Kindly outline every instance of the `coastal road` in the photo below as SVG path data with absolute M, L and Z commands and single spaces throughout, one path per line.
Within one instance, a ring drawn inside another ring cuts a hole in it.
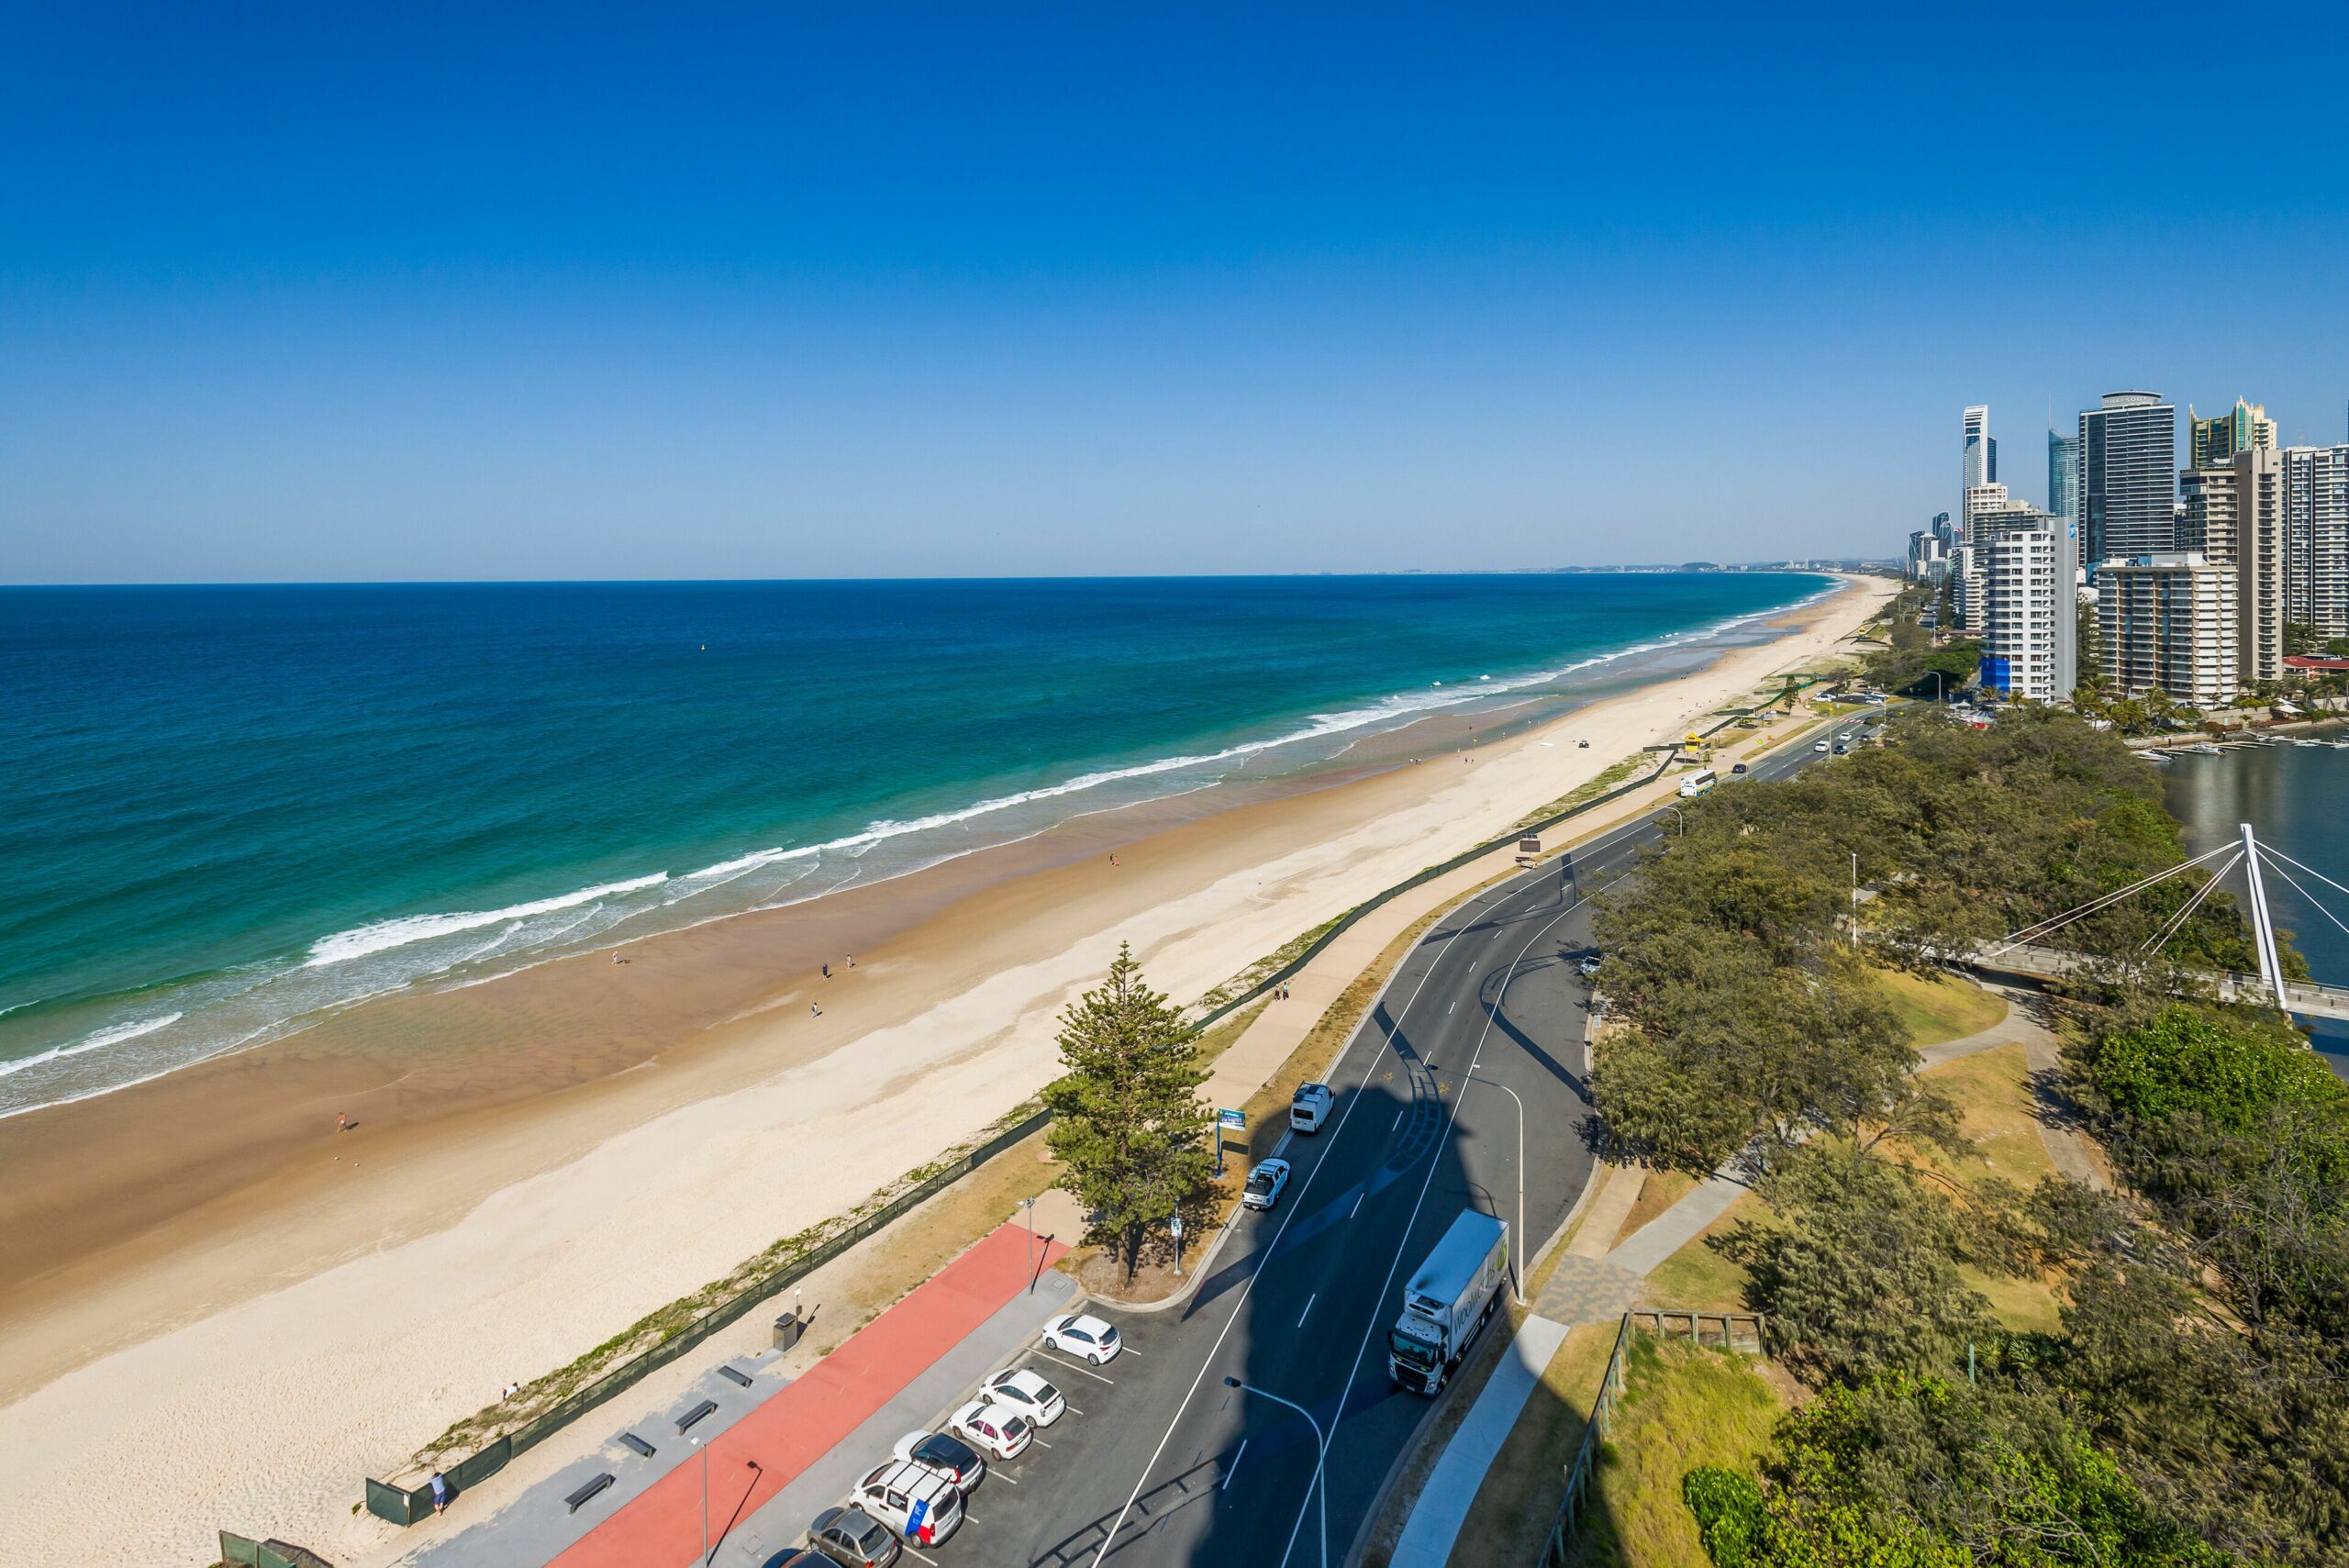
M 1077 1411 L 1044 1435 L 1052 1446 L 1004 1468 L 1012 1486 L 986 1485 L 973 1500 L 968 1524 L 934 1555 L 941 1563 L 1042 1564 L 1321 1563 L 1320 1499 L 1312 1498 L 1319 1428 L 1327 1439 L 1328 1561 L 1341 1561 L 1427 1404 L 1391 1384 L 1383 1355 L 1386 1331 L 1399 1311 L 1400 1285 L 1461 1211 L 1471 1207 L 1508 1220 L 1518 1260 L 1552 1236 L 1580 1194 L 1593 1168 L 1581 1063 L 1587 996 L 1576 965 L 1590 950 L 1588 899 L 1631 868 L 1638 850 L 1674 825 L 1664 806 L 1450 910 L 1408 955 L 1330 1072 L 1339 1102 L 1326 1131 L 1288 1140 L 1295 1176 L 1278 1211 L 1239 1216 L 1194 1297 L 1168 1313 L 1114 1313 L 1130 1348 L 1106 1368 L 1085 1369 L 1036 1351 L 1025 1359 L 1066 1391 Z M 1781 776 L 1814 759 L 1808 744 L 1754 766 L 1754 777 Z M 1306 1408 L 1311 1421 L 1272 1399 L 1225 1386 L 1229 1375 Z

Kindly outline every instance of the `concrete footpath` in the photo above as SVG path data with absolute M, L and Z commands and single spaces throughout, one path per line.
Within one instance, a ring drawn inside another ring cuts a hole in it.
M 1537 1316 L 1528 1318 L 1519 1329 L 1507 1354 L 1486 1383 L 1471 1410 L 1453 1436 L 1421 1493 L 1389 1562 L 1390 1568 L 1444 1568 L 1458 1533 L 1468 1515 L 1486 1470 L 1508 1438 L 1541 1375 L 1567 1336 L 1568 1327 Z

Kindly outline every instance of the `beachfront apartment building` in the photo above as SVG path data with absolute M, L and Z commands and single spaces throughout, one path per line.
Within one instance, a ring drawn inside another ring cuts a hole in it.
M 2150 392 L 2125 391 L 2105 394 L 2099 408 L 2080 413 L 2078 440 L 2080 528 L 2086 558 L 2096 570 L 2108 559 L 2176 553 L 2175 504 L 2176 438 L 2175 407 Z
M 1976 547 L 1983 558 L 1983 644 L 1979 661 L 1980 684 L 2009 696 L 2050 702 L 2069 698 L 2075 683 L 2073 665 L 2077 611 L 2065 520 L 2040 513 L 2030 523 L 2004 527 Z
M 2165 551 L 2103 562 L 2098 573 L 2099 615 L 2108 684 L 2118 695 L 2134 697 L 2156 689 L 2195 707 L 2208 709 L 2224 706 L 2239 692 L 2236 571 L 2232 564 L 2209 562 L 2197 552 Z
M 2327 639 L 2349 637 L 2349 443 L 2325 447 L 2294 447 L 2284 449 L 2285 492 L 2286 618 L 2307 626 Z

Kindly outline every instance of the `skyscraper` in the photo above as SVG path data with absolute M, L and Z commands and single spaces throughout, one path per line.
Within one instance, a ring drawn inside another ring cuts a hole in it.
M 2075 683 L 2069 657 L 2076 624 L 2076 595 L 2067 567 L 2064 522 L 2051 515 L 2033 512 L 2030 522 L 2000 527 L 1976 548 L 1987 560 L 1983 569 L 1982 650 L 1979 664 L 1981 684 L 2013 696 L 2050 702 L 2069 696 Z
M 2285 472 L 2282 453 L 2271 447 L 2254 447 L 2236 452 L 2233 461 L 2237 546 L 2238 633 L 2240 639 L 2239 674 L 2243 684 L 2282 679 L 2286 614 Z
M 2175 409 L 2153 393 L 2130 391 L 2105 394 L 2100 409 L 2084 411 L 2079 417 L 2079 500 L 2083 537 L 2091 568 L 2106 560 L 2174 552 L 2176 436 Z
M 2189 405 L 2189 466 L 2196 469 L 2214 469 L 2228 465 L 2239 451 L 2277 446 L 2277 425 L 2266 417 L 2264 406 L 2251 406 L 2239 397 L 2232 412 L 2206 419 L 2196 417 Z
M 2287 619 L 2310 627 L 2326 638 L 2349 637 L 2349 445 L 2285 448 Z
M 2176 545 L 2180 551 L 2199 552 L 2209 562 L 2232 565 L 2237 561 L 2239 550 L 2236 474 L 2231 460 L 2224 465 L 2190 469 L 2179 474 L 2182 506 L 2176 530 Z
M 1969 406 L 1962 411 L 1961 493 L 1995 481 L 1987 427 L 1988 412 L 1987 406 Z
M 2048 511 L 2051 515 L 2064 518 L 2076 525 L 2078 517 L 2078 463 L 2080 444 L 2077 439 L 2064 436 L 2051 428 L 2048 432 L 2047 475 Z

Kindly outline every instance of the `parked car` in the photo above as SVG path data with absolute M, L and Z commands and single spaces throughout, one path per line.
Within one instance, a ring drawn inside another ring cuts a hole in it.
M 1027 1417 L 1032 1425 L 1039 1428 L 1052 1426 L 1066 1410 L 1065 1399 L 1055 1386 L 1033 1371 L 1022 1368 L 1006 1370 L 991 1375 L 982 1385 L 980 1397 L 1008 1406 Z
M 894 1459 L 867 1473 L 855 1488 L 852 1497 L 858 1509 L 898 1532 L 907 1541 L 924 1546 L 936 1546 L 950 1538 L 963 1518 L 963 1496 L 959 1487 L 917 1464 Z
M 795 1547 L 787 1548 L 766 1560 L 761 1568 L 835 1568 L 835 1560 L 809 1548 Z
M 1300 1085 L 1294 1093 L 1290 1115 L 1290 1126 L 1294 1132 L 1318 1133 L 1334 1105 L 1334 1093 L 1327 1083 L 1314 1082 Z
M 1116 1327 L 1094 1316 L 1063 1314 L 1048 1321 L 1042 1331 L 1042 1342 L 1046 1347 L 1098 1365 L 1106 1363 L 1119 1354 L 1123 1346 Z
M 1284 1160 L 1274 1158 L 1259 1162 L 1251 1173 L 1243 1190 L 1241 1204 L 1247 1208 L 1269 1212 L 1275 1207 L 1291 1176 L 1291 1166 Z
M 808 1530 L 808 1544 L 840 1568 L 888 1568 L 900 1557 L 900 1542 L 888 1528 L 854 1506 L 829 1508 L 818 1514 Z
M 948 1421 L 951 1430 L 1003 1460 L 1015 1457 L 1032 1441 L 1034 1429 L 1027 1417 L 1010 1406 L 984 1396 L 962 1406 Z
M 1586 978 L 1596 977 L 1603 968 L 1603 959 L 1601 954 L 1593 951 L 1583 958 L 1578 966 L 1580 973 Z
M 911 1432 L 899 1440 L 893 1450 L 894 1457 L 934 1473 L 966 1493 L 978 1485 L 986 1473 L 986 1464 L 978 1452 L 955 1435 L 925 1431 Z

